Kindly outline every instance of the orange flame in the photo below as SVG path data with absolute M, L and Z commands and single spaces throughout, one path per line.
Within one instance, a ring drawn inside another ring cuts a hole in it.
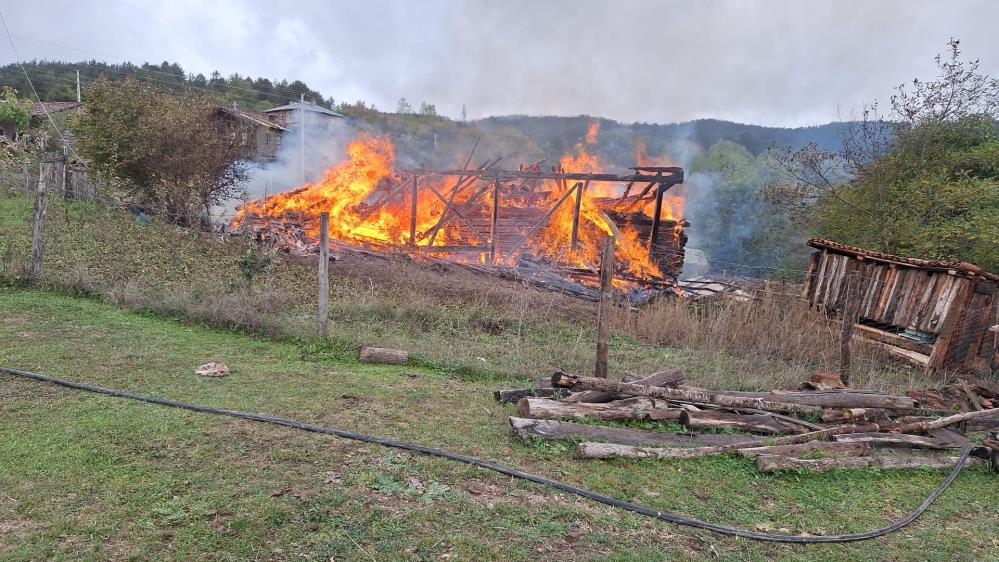
M 330 237 L 343 242 L 397 244 L 410 242 L 410 229 L 414 228 L 412 183 L 400 184 L 395 172 L 395 150 L 390 138 L 362 133 L 347 146 L 347 159 L 325 171 L 322 179 L 294 190 L 251 201 L 241 207 L 232 223 L 236 227 L 249 220 L 279 220 L 314 237 L 318 234 L 318 216 L 324 212 L 330 213 Z M 609 217 L 601 206 L 601 200 L 620 197 L 619 187 L 609 182 L 575 183 L 547 179 L 537 195 L 552 205 L 570 190 L 577 190 L 560 205 L 541 232 L 526 242 L 531 251 L 553 262 L 565 261 L 577 267 L 596 269 L 604 241 L 613 230 Z M 448 221 L 434 239 L 434 246 L 469 246 L 469 222 L 484 221 L 488 226 L 493 193 L 467 187 L 454 200 L 455 206 L 463 208 L 462 221 Z M 650 257 L 647 243 L 636 229 L 620 224 L 620 234 L 616 240 L 615 255 L 618 267 L 639 278 L 646 279 L 662 277 L 661 269 Z M 428 234 L 438 222 L 445 206 L 440 197 L 452 189 L 451 184 L 427 185 L 428 178 L 423 177 L 416 195 L 415 244 L 425 247 L 430 242 Z M 592 121 L 584 139 L 560 159 L 559 171 L 584 173 L 602 173 L 606 168 L 599 156 L 590 152 L 599 130 L 599 121 Z M 504 216 L 515 207 L 532 207 L 540 212 L 539 203 L 511 196 L 501 198 L 499 215 Z M 648 158 L 643 143 L 636 145 L 636 158 L 640 165 L 661 165 L 658 159 Z M 677 216 L 682 207 L 682 197 L 669 199 L 667 217 Z M 457 260 L 470 259 L 485 263 L 486 253 L 475 255 L 448 255 Z M 497 253 L 497 259 L 511 264 L 517 256 Z M 574 220 L 578 207 L 579 220 Z
M 589 123 L 587 131 L 585 138 L 587 144 L 592 146 L 596 144 L 597 136 L 599 132 L 601 124 L 598 120 L 594 120 Z

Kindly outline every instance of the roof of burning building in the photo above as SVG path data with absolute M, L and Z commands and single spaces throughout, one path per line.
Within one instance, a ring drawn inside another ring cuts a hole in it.
M 969 277 L 979 276 L 992 283 L 999 284 L 999 275 L 988 272 L 976 265 L 966 262 L 954 262 L 899 256 L 852 246 L 826 239 L 813 238 L 808 241 L 808 245 L 818 249 L 828 250 L 837 253 L 859 258 L 932 271 L 953 271 L 957 274 Z

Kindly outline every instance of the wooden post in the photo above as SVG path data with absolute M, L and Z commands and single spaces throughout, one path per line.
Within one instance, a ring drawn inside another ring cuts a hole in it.
M 571 235 L 571 250 L 575 251 L 577 246 L 578 238 L 578 230 L 582 199 L 584 188 L 577 183 L 576 188 L 576 194 Z
M 410 222 L 410 245 L 415 246 L 416 242 L 417 210 L 418 184 L 418 176 L 413 177 L 411 192 L 411 205 L 410 209 L 411 213 Z
M 491 215 L 490 238 L 489 261 L 490 264 L 494 264 L 497 244 L 497 226 L 499 203 L 498 204 L 499 196 L 500 181 L 498 178 L 494 180 L 493 191 L 492 213 Z
M 31 192 L 30 185 L 29 168 L 29 164 L 26 160 L 23 164 L 24 189 L 24 193 L 27 194 Z
M 860 281 L 858 272 L 848 272 L 845 276 L 847 285 L 845 293 L 846 300 L 841 317 L 842 322 L 840 338 L 840 378 L 844 385 L 849 385 L 851 362 L 851 344 L 853 327 L 857 319 Z
M 653 258 L 653 252 L 658 240 L 658 235 L 660 226 L 662 202 L 664 193 L 663 187 L 660 184 L 656 189 L 656 199 L 653 218 L 653 223 L 649 243 L 649 254 L 650 258 Z
M 42 259 L 44 242 L 43 231 L 47 208 L 47 186 L 48 164 L 40 164 L 33 219 L 32 240 L 31 261 L 29 275 L 29 282 L 36 283 L 40 278 L 42 267 Z
M 329 315 L 328 310 L 329 286 L 328 268 L 329 260 L 329 214 L 324 212 L 320 216 L 320 240 L 319 263 L 318 273 L 319 277 L 318 310 L 318 327 L 320 335 L 325 339 L 328 333 L 327 328 Z
M 610 327 L 610 318 L 614 264 L 614 253 L 615 237 L 607 236 L 601 256 L 600 269 L 600 300 L 598 305 L 596 358 L 595 377 L 607 378 L 607 365 L 608 343 Z

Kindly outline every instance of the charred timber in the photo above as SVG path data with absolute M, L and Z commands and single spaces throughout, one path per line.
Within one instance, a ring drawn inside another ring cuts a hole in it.
M 670 186 L 682 183 L 684 179 L 682 168 L 677 168 L 669 175 L 652 175 L 646 174 L 624 175 L 601 173 L 550 172 L 523 170 L 491 170 L 487 169 L 479 170 L 400 170 L 403 175 L 426 176 L 475 176 L 483 179 L 505 181 L 524 179 L 591 181 L 626 182 L 649 182 L 658 184 L 662 186 Z

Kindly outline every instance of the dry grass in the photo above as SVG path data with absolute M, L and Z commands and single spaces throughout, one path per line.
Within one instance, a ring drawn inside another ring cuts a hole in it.
M 462 377 L 536 378 L 556 368 L 592 373 L 595 305 L 555 293 L 538 290 L 515 280 L 486 275 L 452 264 L 413 260 L 404 256 L 371 257 L 346 255 L 331 267 L 330 338 L 332 348 L 349 356 L 359 344 L 405 348 L 421 362 L 444 368 Z M 315 336 L 315 260 L 278 253 L 272 267 L 248 286 L 236 264 L 247 248 L 248 240 L 193 232 L 161 224 L 138 225 L 126 212 L 54 200 L 49 215 L 43 279 L 49 286 L 112 301 L 125 308 L 149 311 L 219 327 L 240 329 L 283 338 L 309 339 Z M 671 366 L 684 367 L 690 381 L 709 387 L 759 389 L 796 385 L 817 370 L 836 370 L 838 358 L 838 330 L 833 322 L 806 308 L 795 295 L 782 294 L 775 285 L 755 303 L 722 302 L 696 305 L 665 299 L 634 312 L 618 311 L 611 349 L 610 372 L 616 376 L 626 371 L 649 372 Z M 25 197 L 0 198 L 0 277 L 19 278 L 30 250 L 30 199 Z M 896 390 L 932 385 L 915 370 L 894 363 L 873 350 L 863 349 L 855 352 L 853 385 Z
M 734 372 L 727 375 L 720 373 L 701 383 L 720 388 L 739 386 L 762 389 L 792 386 L 808 378 L 816 371 L 838 371 L 840 354 L 840 323 L 808 307 L 795 290 L 782 284 L 768 284 L 753 302 L 726 300 L 697 304 L 676 300 L 660 300 L 635 312 L 619 314 L 616 319 L 617 326 L 646 341 L 665 346 L 693 349 L 706 356 L 724 356 L 734 365 Z M 898 390 L 907 388 L 932 386 L 936 382 L 916 371 L 891 360 L 877 347 L 854 343 L 852 347 L 852 386 Z

